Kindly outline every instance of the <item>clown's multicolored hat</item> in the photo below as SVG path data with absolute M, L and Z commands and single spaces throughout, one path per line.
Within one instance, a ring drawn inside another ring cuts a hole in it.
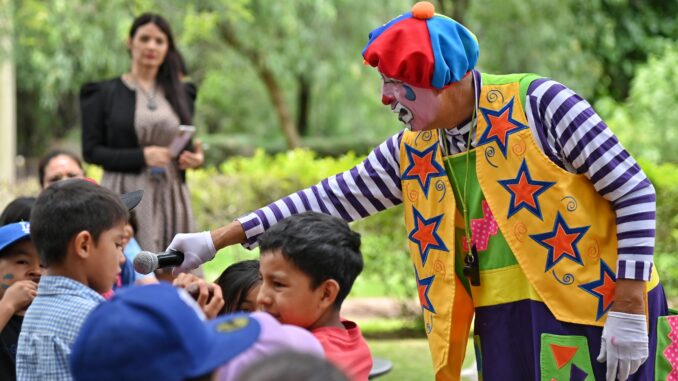
M 404 14 L 373 30 L 369 36 L 369 40 L 362 53 L 365 61 L 385 75 L 418 87 L 443 89 L 448 85 L 458 81 L 476 66 L 479 54 L 479 49 L 476 37 L 466 28 L 449 17 L 435 13 L 434 6 L 428 2 L 419 2 L 413 6 L 412 11 Z

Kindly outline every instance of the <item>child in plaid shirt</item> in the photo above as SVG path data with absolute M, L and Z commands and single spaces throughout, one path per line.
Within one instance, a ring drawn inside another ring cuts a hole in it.
M 125 224 L 128 219 L 128 210 L 137 205 L 141 198 L 140 192 L 131 192 L 121 197 L 109 190 L 87 180 L 73 179 L 56 183 L 42 192 L 38 198 L 31 214 L 31 237 L 47 270 L 38 286 L 36 297 L 26 313 L 19 339 L 16 366 L 18 380 L 72 380 L 68 362 L 72 344 L 84 320 L 91 310 L 105 299 L 100 295 L 110 291 L 118 273 L 123 256 L 121 243 Z

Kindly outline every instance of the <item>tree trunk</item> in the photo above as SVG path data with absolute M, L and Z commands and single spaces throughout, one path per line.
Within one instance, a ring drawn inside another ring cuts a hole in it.
M 465 26 L 465 16 L 467 12 L 470 5 L 470 0 L 453 0 L 449 1 L 445 0 L 439 0 L 438 2 L 439 8 L 438 6 L 437 12 L 441 14 L 446 15 L 452 18 L 456 21 Z
M 284 134 L 288 148 L 293 149 L 300 146 L 299 132 L 290 112 L 290 109 L 285 98 L 284 93 L 274 74 L 266 65 L 265 60 L 257 50 L 242 45 L 226 22 L 219 24 L 219 31 L 222 38 L 225 42 L 248 59 L 254 67 L 256 72 L 264 84 L 277 116 L 281 128 Z
M 300 146 L 300 140 L 298 131 L 296 126 L 289 111 L 289 107 L 285 99 L 284 94 L 273 73 L 265 67 L 258 67 L 257 72 L 262 79 L 273 104 L 281 127 L 283 131 L 289 149 L 293 149 Z
M 297 124 L 300 137 L 308 135 L 308 124 L 311 95 L 311 82 L 306 74 L 298 74 L 298 105 Z

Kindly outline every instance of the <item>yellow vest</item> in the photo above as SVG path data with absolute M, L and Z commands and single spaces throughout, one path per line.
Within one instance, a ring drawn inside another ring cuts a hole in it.
M 520 265 L 481 272 L 481 286 L 472 288 L 473 300 L 465 292 L 454 270 L 454 232 L 456 208 L 453 192 L 445 170 L 437 131 L 405 132 L 401 142 L 400 158 L 403 198 L 410 253 L 413 264 L 437 380 L 457 380 L 465 351 L 473 306 L 493 305 L 527 299 L 543 301 L 558 320 L 587 325 L 602 326 L 613 299 L 617 256 L 616 217 L 609 201 L 600 196 L 586 176 L 571 173 L 552 163 L 539 148 L 528 125 L 523 102 L 529 83 L 537 77 L 532 75 L 511 75 L 505 76 L 483 75 L 475 134 L 476 146 L 476 174 L 482 191 L 502 234 Z M 659 282 L 655 270 L 647 288 L 652 288 Z

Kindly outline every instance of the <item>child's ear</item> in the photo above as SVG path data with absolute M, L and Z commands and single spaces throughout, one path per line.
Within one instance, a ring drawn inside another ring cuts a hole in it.
M 328 308 L 333 305 L 337 297 L 338 293 L 340 289 L 340 286 L 336 280 L 332 279 L 326 280 L 319 286 L 322 292 L 320 303 L 321 308 Z
M 75 235 L 73 241 L 74 251 L 78 257 L 83 259 L 88 258 L 92 249 L 94 245 L 94 240 L 92 235 L 87 231 L 82 231 Z

